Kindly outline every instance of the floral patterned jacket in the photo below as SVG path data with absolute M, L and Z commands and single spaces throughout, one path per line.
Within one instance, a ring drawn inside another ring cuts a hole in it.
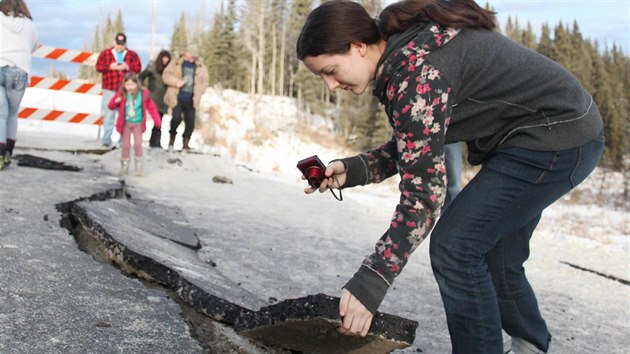
M 452 109 L 449 97 L 451 89 L 438 70 L 423 59 L 431 51 L 447 43 L 458 34 L 457 30 L 432 24 L 412 28 L 400 36 L 388 38 L 388 47 L 377 70 L 375 95 L 384 106 L 393 130 L 392 139 L 379 147 L 360 155 L 342 160 L 346 166 L 347 180 L 344 188 L 371 183 L 377 183 L 399 172 L 400 201 L 397 206 L 388 229 L 376 244 L 374 253 L 367 257 L 359 270 L 345 286 L 357 299 L 374 314 L 395 278 L 400 273 L 412 253 L 427 236 L 438 216 L 446 194 L 446 179 L 443 147 Z

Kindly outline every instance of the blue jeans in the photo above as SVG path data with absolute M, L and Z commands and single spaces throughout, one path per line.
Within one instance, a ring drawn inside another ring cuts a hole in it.
M 454 353 L 502 354 L 502 328 L 511 336 L 524 339 L 547 352 L 550 336 L 546 324 L 540 313 L 535 295 L 526 277 L 523 264 L 529 258 L 529 241 L 544 209 L 584 180 L 597 165 L 604 150 L 604 136 L 574 149 L 547 152 L 511 147 L 496 151 L 444 212 L 431 235 L 430 254 L 433 271 L 439 287 L 445 310 Z
M 116 92 L 114 91 L 103 89 L 102 92 L 102 101 L 101 112 L 103 119 L 103 134 L 101 140 L 102 143 L 106 145 L 111 145 L 112 143 L 111 136 L 114 130 L 116 114 L 116 110 L 111 110 L 107 107 L 109 102 Z
M 461 189 L 461 178 L 463 166 L 462 157 L 462 143 L 445 144 L 445 165 L 448 183 L 447 184 L 447 193 L 444 208 L 457 196 Z
M 20 68 L 12 66 L 4 66 L 0 68 L 0 144 L 6 144 L 7 139 L 16 140 L 17 135 L 18 115 L 19 106 L 28 85 L 28 74 Z

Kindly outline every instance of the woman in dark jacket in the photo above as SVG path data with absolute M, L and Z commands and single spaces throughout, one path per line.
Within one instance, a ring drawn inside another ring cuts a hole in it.
M 148 66 L 139 75 L 140 80 L 145 83 L 145 87 L 147 87 L 151 93 L 151 97 L 158 109 L 161 119 L 168 111 L 168 107 L 164 102 L 164 95 L 166 91 L 166 87 L 163 82 L 162 77 L 162 73 L 171 60 L 171 54 L 166 50 L 161 50 L 158 55 L 155 61 L 150 62 Z M 151 136 L 149 142 L 150 147 L 161 148 L 160 140 L 161 140 L 161 129 L 155 126 L 152 129 Z
M 378 182 L 399 173 L 401 197 L 388 229 L 359 269 L 343 288 L 339 309 L 343 322 L 340 333 L 364 335 L 368 332 L 372 318 L 392 283 L 418 245 L 432 232 L 430 248 L 431 265 L 442 296 L 454 353 L 503 354 L 502 328 L 512 337 L 513 353 L 548 352 L 551 336 L 540 313 L 535 295 L 525 275 L 523 264 L 529 256 L 529 241 L 544 209 L 582 182 L 597 165 L 604 148 L 603 123 L 592 98 L 573 75 L 553 61 L 495 32 L 495 13 L 483 9 L 472 0 L 406 0 L 387 6 L 376 21 L 357 3 L 350 1 L 334 1 L 323 4 L 309 15 L 297 41 L 297 55 L 312 72 L 320 76 L 331 90 L 341 88 L 361 95 L 374 80 L 374 94 L 384 106 L 393 130 L 391 141 L 363 154 L 331 162 L 327 167 L 319 191 Z M 445 196 L 444 144 L 467 142 L 470 163 L 482 165 L 479 172 L 439 215 Z M 304 191 L 311 194 L 316 189 L 308 187 Z

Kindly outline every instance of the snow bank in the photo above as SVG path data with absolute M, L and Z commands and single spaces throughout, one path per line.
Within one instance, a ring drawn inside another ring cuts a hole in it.
M 358 153 L 338 143 L 333 143 L 334 138 L 332 123 L 318 116 L 305 117 L 298 109 L 298 105 L 295 99 L 287 97 L 260 95 L 252 95 L 232 90 L 223 90 L 215 88 L 209 88 L 201 99 L 200 127 L 197 131 L 197 143 L 206 151 L 219 154 L 259 171 L 293 179 L 299 178 L 296 167 L 297 160 L 316 154 L 325 162 L 337 158 L 349 156 Z

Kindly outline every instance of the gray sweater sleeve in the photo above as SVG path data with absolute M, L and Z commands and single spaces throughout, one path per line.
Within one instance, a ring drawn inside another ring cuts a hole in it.
M 361 155 L 355 155 L 357 156 L 337 160 L 343 162 L 346 173 L 346 181 L 342 188 L 343 189 L 353 187 L 359 185 L 364 185 L 368 184 L 368 177 L 367 166 L 361 157 Z

